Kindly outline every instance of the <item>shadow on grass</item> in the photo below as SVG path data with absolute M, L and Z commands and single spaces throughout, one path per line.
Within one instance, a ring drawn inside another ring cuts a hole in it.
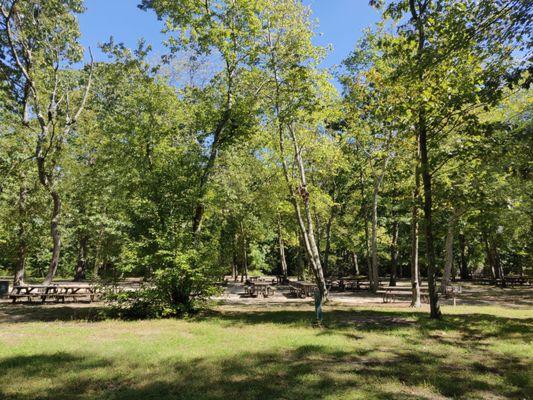
M 324 318 L 325 332 L 331 331 L 388 332 L 392 332 L 404 329 L 414 329 L 431 338 L 433 331 L 456 331 L 460 333 L 463 339 L 476 341 L 493 338 L 511 338 L 530 342 L 533 338 L 533 318 L 508 318 L 487 314 L 471 313 L 446 315 L 440 320 L 431 320 L 426 313 L 418 312 L 390 310 L 343 310 L 335 309 L 326 311 Z M 229 325 L 266 324 L 270 323 L 291 326 L 310 326 L 316 317 L 313 311 L 297 310 L 286 310 L 211 311 L 195 319 L 199 320 L 216 318 Z
M 330 348 L 316 345 L 305 345 L 290 350 L 256 353 L 244 352 L 240 355 L 223 358 L 207 356 L 186 361 L 168 358 L 155 366 L 132 365 L 129 369 L 116 360 L 88 356 L 84 358 L 66 353 L 7 358 L 0 362 L 0 369 L 5 377 L 0 384 L 0 398 L 8 400 L 43 399 L 112 399 L 116 400 L 155 399 L 192 399 L 219 400 L 236 398 L 240 400 L 253 399 L 320 399 L 329 396 L 337 398 L 359 398 L 412 400 L 417 399 L 433 399 L 438 395 L 465 399 L 489 393 L 507 398 L 528 398 L 532 388 L 518 359 L 492 355 L 490 369 L 480 370 L 476 363 L 465 362 L 458 366 L 450 365 L 448 360 L 437 357 L 431 353 L 398 349 L 390 352 L 385 360 L 366 351 L 356 352 L 335 351 Z M 17 394 L 5 386 L 13 378 L 20 379 L 24 390 Z M 65 371 L 76 371 L 74 376 L 66 377 Z M 105 373 L 95 374 L 94 370 L 105 368 Z
M 29 322 L 73 321 L 78 320 L 91 322 L 103 320 L 103 306 L 90 306 L 84 305 L 80 307 L 79 304 L 68 306 L 55 305 L 27 304 L 22 304 L 0 303 L 0 322 L 12 323 Z

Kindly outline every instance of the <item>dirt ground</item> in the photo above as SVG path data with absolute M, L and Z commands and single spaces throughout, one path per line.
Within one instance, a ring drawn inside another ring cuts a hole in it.
M 503 288 L 474 284 L 467 282 L 458 284 L 462 287 L 462 292 L 457 298 L 456 305 L 487 305 L 514 308 L 533 308 L 533 286 L 528 286 L 509 288 Z M 290 304 L 313 303 L 313 298 L 302 299 L 291 297 L 288 286 L 279 286 L 274 296 L 266 298 L 259 297 L 249 297 L 244 294 L 244 286 L 240 283 L 229 282 L 223 294 L 215 299 L 224 304 Z M 329 296 L 329 302 L 335 305 L 352 306 L 372 304 L 386 306 L 391 303 L 383 303 L 382 293 L 374 294 L 365 290 L 359 291 L 330 291 Z M 410 302 L 409 298 L 402 298 L 392 303 L 395 307 L 402 306 L 408 307 Z M 399 281 L 396 286 L 406 288 L 411 286 L 409 281 Z M 441 296 L 441 304 L 453 304 L 452 299 L 447 299 Z
M 5 322 L 9 323 L 16 322 L 68 320 L 86 319 L 91 320 L 100 318 L 100 312 L 105 305 L 101 302 L 51 303 L 42 304 L 38 303 L 22 303 L 12 304 L 9 299 L 0 299 L 0 323 Z M 533 287 L 529 286 L 510 288 L 502 288 L 466 283 L 461 283 L 462 292 L 457 299 L 457 305 L 496 306 L 512 309 L 533 309 Z M 213 298 L 214 305 L 221 306 L 239 306 L 265 308 L 284 306 L 290 305 L 307 307 L 313 304 L 313 298 L 296 298 L 290 295 L 289 286 L 277 286 L 276 294 L 267 298 L 246 296 L 244 292 L 244 285 L 239 282 L 229 282 L 222 295 Z M 330 291 L 328 305 L 345 307 L 360 306 L 367 306 L 403 308 L 409 308 L 410 302 L 408 298 L 402 298 L 392 303 L 383 303 L 382 294 L 373 294 L 368 291 L 346 291 L 342 292 Z M 452 300 L 441 297 L 441 304 L 452 305 Z M 397 284 L 403 287 L 409 287 L 410 283 L 406 281 L 402 281 Z M 423 304 L 423 308 L 427 308 L 427 304 Z

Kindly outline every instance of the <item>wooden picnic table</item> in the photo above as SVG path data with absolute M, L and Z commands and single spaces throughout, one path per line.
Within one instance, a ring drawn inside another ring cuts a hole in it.
M 71 298 L 75 301 L 78 299 L 83 297 L 88 298 L 93 301 L 97 292 L 96 287 L 88 285 L 65 285 L 53 284 L 47 285 L 31 284 L 29 285 L 22 285 L 14 286 L 10 294 L 10 297 L 14 304 L 18 298 L 27 298 L 30 302 L 34 299 L 39 299 L 44 303 L 49 298 L 53 298 L 57 301 L 65 302 L 65 298 Z
M 504 280 L 505 280 L 505 283 L 511 286 L 520 285 L 520 286 L 525 285 L 531 285 L 531 282 L 529 278 L 524 276 L 506 276 Z
M 315 289 L 317 287 L 315 283 L 313 283 L 302 281 L 290 281 L 290 285 L 295 288 L 298 293 L 296 294 L 299 294 L 303 297 L 312 297 Z
M 272 287 L 270 282 L 261 281 L 257 281 L 251 283 L 252 290 L 250 294 L 253 295 L 257 295 L 261 294 L 265 298 L 270 296 L 270 295 L 274 293 L 274 288 Z
M 472 278 L 472 282 L 484 285 L 493 285 L 497 284 L 502 281 L 489 276 L 473 276 Z
M 361 275 L 357 276 L 351 276 L 341 277 L 339 281 L 339 286 L 342 287 L 347 287 L 347 286 L 352 289 L 359 290 L 361 289 L 361 283 L 366 281 L 368 279 L 367 276 Z
M 389 286 L 385 287 L 383 292 L 379 291 L 378 292 L 383 294 L 383 302 L 386 303 L 395 302 L 399 298 L 410 298 L 412 295 L 412 288 L 405 286 Z M 421 302 L 429 302 L 429 296 L 427 287 L 420 287 Z
M 350 276 L 346 276 L 337 278 L 332 278 L 328 280 L 329 287 L 338 287 L 340 291 L 344 291 L 346 289 L 361 290 L 363 285 L 369 286 L 368 280 L 367 276 L 363 275 L 354 275 Z

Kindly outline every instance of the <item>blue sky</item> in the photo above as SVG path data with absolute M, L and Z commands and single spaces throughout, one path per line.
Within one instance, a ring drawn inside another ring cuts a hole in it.
M 85 0 L 87 12 L 80 16 L 79 20 L 82 33 L 82 42 L 85 47 L 91 46 L 97 60 L 105 59 L 97 49 L 98 43 L 105 42 L 112 35 L 116 42 L 123 42 L 129 47 L 135 47 L 138 39 L 142 37 L 152 45 L 156 54 L 164 54 L 165 49 L 162 44 L 164 37 L 160 32 L 162 26 L 153 13 L 141 11 L 137 8 L 138 0 Z M 313 16 L 319 20 L 317 31 L 316 43 L 322 45 L 332 44 L 333 48 L 324 62 L 324 66 L 330 67 L 341 62 L 352 49 L 365 28 L 374 23 L 378 17 L 377 12 L 368 5 L 368 0 L 304 0 L 305 4 L 310 5 L 313 11 Z

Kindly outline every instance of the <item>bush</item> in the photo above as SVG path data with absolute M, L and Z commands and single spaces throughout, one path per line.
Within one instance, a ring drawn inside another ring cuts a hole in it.
M 192 314 L 204 306 L 207 299 L 219 291 L 216 281 L 215 276 L 210 275 L 206 269 L 196 265 L 193 258 L 181 255 L 173 258 L 172 266 L 159 270 L 155 272 L 152 285 L 144 287 L 137 291 L 128 291 L 105 295 L 110 305 L 109 311 L 112 317 L 128 319 L 156 318 L 179 317 Z

